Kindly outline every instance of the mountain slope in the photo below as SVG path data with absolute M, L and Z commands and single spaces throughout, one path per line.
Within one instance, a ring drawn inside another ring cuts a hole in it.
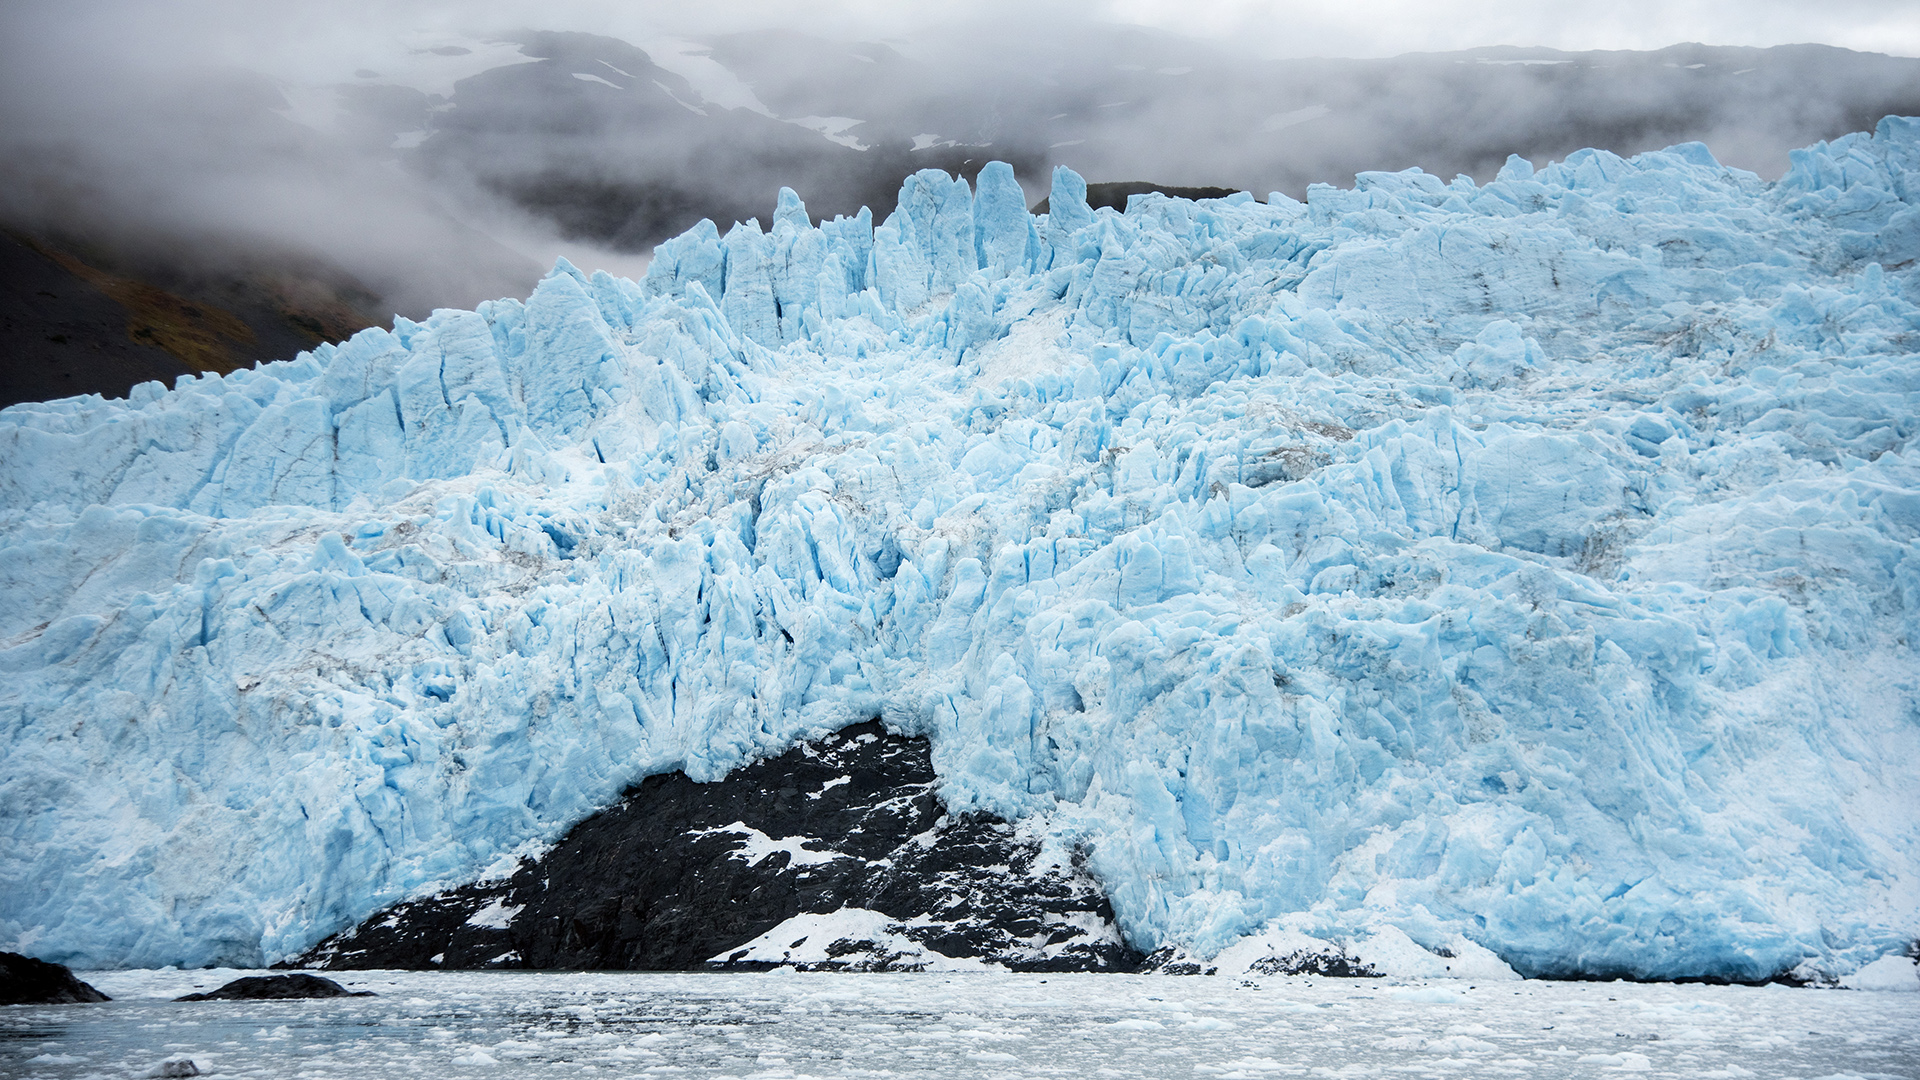
M 234 363 L 287 355 L 313 342 L 279 314 L 286 282 L 299 300 L 315 287 L 370 319 L 523 294 L 558 250 L 585 264 L 636 267 L 653 245 L 710 218 L 719 227 L 765 215 L 782 186 L 799 191 L 817 221 L 869 207 L 884 221 L 903 177 L 929 166 L 971 179 L 990 157 L 1013 163 L 1033 206 L 1052 164 L 1066 164 L 1097 182 L 1305 194 L 1308 185 L 1383 166 L 1490 179 L 1511 152 L 1541 163 L 1589 145 L 1625 155 L 1687 140 L 1708 140 L 1726 162 L 1776 176 L 1789 149 L 1920 109 L 1920 61 L 1809 45 L 1756 50 L 1688 45 L 1640 53 L 1500 48 L 1378 59 L 1253 60 L 1223 45 L 1131 28 L 1085 25 L 955 37 L 938 49 L 763 31 L 641 46 L 611 37 L 537 30 L 380 43 L 359 60 L 327 48 L 310 63 L 210 70 L 148 50 L 116 57 L 114 42 L 42 42 L 23 32 L 4 69 L 17 91 L 0 97 L 0 225 L 199 306 L 226 309 L 251 327 L 255 345 L 226 343 Z M 121 397 L 148 369 L 113 332 L 76 367 L 83 318 L 50 312 L 23 280 L 7 283 L 10 402 L 91 390 Z

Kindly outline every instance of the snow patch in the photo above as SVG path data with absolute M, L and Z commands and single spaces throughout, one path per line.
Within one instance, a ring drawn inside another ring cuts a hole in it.
M 512 918 L 522 909 L 518 906 L 510 905 L 501 899 L 496 899 L 467 918 L 465 925 L 480 928 L 504 930 L 510 928 Z
M 866 151 L 869 147 L 862 143 L 858 137 L 847 133 L 852 128 L 865 122 L 859 119 L 839 116 L 810 116 L 792 118 L 787 122 L 815 131 L 830 141 L 858 150 Z
M 947 957 L 903 935 L 907 925 L 870 909 L 848 907 L 829 913 L 807 913 L 793 917 L 739 947 L 711 957 L 709 964 L 767 964 L 804 967 L 843 967 L 859 969 L 885 965 L 894 970 L 909 968 L 932 971 L 965 971 L 992 970 L 992 965 L 966 958 Z
M 817 865 L 848 857 L 837 852 L 808 850 L 804 845 L 822 843 L 814 838 L 792 836 L 776 839 L 737 820 L 730 825 L 690 831 L 690 836 L 705 836 L 718 834 L 735 835 L 742 838 L 742 843 L 730 856 L 753 866 L 776 854 L 785 853 L 791 866 Z

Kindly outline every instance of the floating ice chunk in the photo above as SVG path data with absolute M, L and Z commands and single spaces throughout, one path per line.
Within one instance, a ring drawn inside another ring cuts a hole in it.
M 1493 952 L 1459 934 L 1451 935 L 1430 949 L 1416 943 L 1400 928 L 1389 925 L 1359 939 L 1353 946 L 1354 955 L 1363 964 L 1387 975 L 1417 978 L 1451 978 L 1490 982 L 1516 980 L 1521 977 Z
M 1467 998 L 1454 990 L 1438 987 L 1415 987 L 1413 988 L 1395 988 L 1387 991 L 1386 996 L 1392 1000 L 1420 1004 L 1462 1004 Z
M 1905 955 L 1888 955 L 1874 961 L 1839 980 L 1840 985 L 1849 989 L 1903 992 L 1920 992 L 1920 963 Z

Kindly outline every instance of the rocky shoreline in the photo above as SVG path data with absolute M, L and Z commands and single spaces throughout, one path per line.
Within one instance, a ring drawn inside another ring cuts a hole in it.
M 0 1006 L 22 1004 L 63 1004 L 104 1002 L 112 999 L 90 985 L 76 978 L 67 967 L 11 952 L 0 952 Z

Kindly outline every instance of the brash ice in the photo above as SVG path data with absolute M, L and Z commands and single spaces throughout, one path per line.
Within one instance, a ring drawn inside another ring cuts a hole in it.
M 1841 975 L 1906 946 L 1920 928 L 1920 367 L 1919 363 L 1920 122 L 1889 117 L 1876 131 L 1801 150 L 1777 184 L 1720 165 L 1697 143 L 1628 159 L 1586 150 L 1539 171 L 1516 158 L 1487 186 L 1404 171 L 1290 200 L 1133 198 L 1125 214 L 1087 209 L 1080 177 L 1056 171 L 1048 216 L 1032 217 L 1009 167 L 989 165 L 975 190 L 938 172 L 909 177 L 893 216 L 812 223 L 787 191 L 772 226 L 700 227 L 661 246 L 641 283 L 558 266 L 528 298 L 444 311 L 250 371 L 0 412 L 0 717 L 0 943 L 72 965 L 257 964 L 293 954 L 391 902 L 504 871 L 645 776 L 682 769 L 699 781 L 869 717 L 930 739 L 940 795 L 951 811 L 988 810 L 1085 854 L 1131 946 L 1208 956 L 1257 941 L 1368 940 L 1425 955 L 1487 949 L 1521 974 L 1761 977 Z

